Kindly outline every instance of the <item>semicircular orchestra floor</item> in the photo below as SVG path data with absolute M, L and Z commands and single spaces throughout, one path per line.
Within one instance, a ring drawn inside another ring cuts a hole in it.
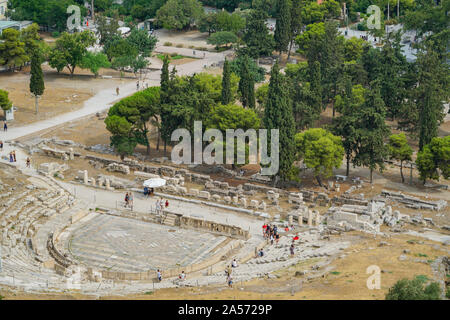
M 228 238 L 201 232 L 145 222 L 137 220 L 103 214 L 99 214 L 98 216 L 79 226 L 72 232 L 65 244 L 66 250 L 71 254 L 73 259 L 91 267 L 103 270 L 126 272 L 141 272 L 150 270 L 174 268 L 181 266 L 185 266 L 202 261 L 214 254 L 218 246 Z

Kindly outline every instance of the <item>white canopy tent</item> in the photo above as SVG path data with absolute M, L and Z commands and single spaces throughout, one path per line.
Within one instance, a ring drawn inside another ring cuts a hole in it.
M 165 185 L 166 185 L 166 180 L 161 178 L 153 178 L 151 179 L 145 180 L 143 184 L 144 187 L 154 188 L 161 187 Z

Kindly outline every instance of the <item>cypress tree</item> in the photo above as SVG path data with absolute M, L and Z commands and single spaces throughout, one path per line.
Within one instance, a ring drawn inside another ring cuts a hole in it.
M 170 121 L 170 112 L 167 104 L 169 100 L 169 87 L 170 83 L 169 76 L 169 59 L 168 55 L 164 55 L 163 64 L 161 73 L 160 86 L 160 96 L 161 112 L 160 110 L 161 125 L 159 129 L 158 138 L 158 148 L 159 146 L 159 138 L 161 135 L 164 142 L 164 153 L 166 156 L 167 146 L 167 142 L 170 138 L 169 133 L 170 135 L 168 122 Z
M 254 108 L 255 106 L 254 80 L 249 67 L 249 57 L 245 56 L 242 62 L 240 78 L 239 85 L 238 89 L 241 94 L 241 101 L 244 107 Z
M 270 147 L 270 129 L 279 129 L 279 171 L 278 176 L 282 181 L 286 181 L 290 179 L 292 174 L 292 165 L 295 159 L 295 143 L 294 139 L 295 131 L 295 124 L 292 109 L 291 101 L 289 97 L 288 89 L 285 78 L 279 71 L 279 66 L 277 62 L 272 68 L 267 100 L 264 112 L 264 124 L 269 136 L 268 143 Z
M 316 108 L 317 112 L 320 114 L 322 110 L 322 96 L 321 73 L 321 67 L 319 61 L 314 61 L 316 62 L 309 63 L 310 91 L 311 89 L 313 107 Z
M 44 92 L 45 88 L 42 69 L 41 66 L 41 59 L 38 53 L 34 52 L 32 55 L 31 62 L 31 68 L 30 87 L 30 91 L 35 97 L 35 105 L 36 115 L 38 112 L 38 97 L 42 95 Z
M 225 60 L 223 69 L 222 86 L 222 90 L 221 101 L 223 105 L 226 105 L 232 102 L 231 83 L 231 72 L 229 62 L 226 58 Z
M 419 54 L 417 61 L 418 69 L 418 85 L 416 89 L 416 102 L 418 110 L 419 120 L 419 149 L 422 150 L 424 146 L 430 143 L 433 138 L 437 136 L 439 124 L 443 120 L 444 114 L 443 102 L 448 98 L 448 71 L 440 59 L 437 53 L 428 48 L 427 52 Z
M 160 83 L 161 91 L 160 96 L 161 94 L 161 102 L 163 103 L 167 102 L 164 100 L 167 98 L 165 98 L 168 92 L 169 84 L 169 59 L 168 55 L 165 55 L 163 61 Z
M 356 118 L 355 127 L 357 128 L 355 134 L 357 141 L 356 153 L 354 159 L 354 164 L 361 166 L 367 166 L 370 170 L 370 183 L 373 183 L 373 170 L 377 168 L 384 169 L 384 161 L 388 155 L 388 151 L 387 147 L 384 143 L 384 141 L 390 133 L 390 131 L 385 122 L 386 114 L 386 108 L 380 93 L 380 87 L 377 83 L 373 83 L 371 88 L 366 91 L 363 104 L 356 114 Z
M 289 45 L 291 37 L 291 0 L 278 0 L 278 11 L 274 36 L 275 44 L 276 49 L 281 53 L 288 50 Z
M 244 51 L 253 58 L 257 59 L 261 56 L 267 56 L 271 54 L 274 46 L 274 40 L 267 27 L 266 22 L 268 15 L 265 11 L 260 8 L 256 8 L 251 11 L 247 19 L 246 26 L 246 30 L 243 36 L 243 39 L 246 45 L 246 49 Z

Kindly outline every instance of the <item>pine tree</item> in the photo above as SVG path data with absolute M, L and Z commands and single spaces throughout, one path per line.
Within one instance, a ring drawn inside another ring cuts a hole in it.
M 222 88 L 221 101 L 223 105 L 227 105 L 231 103 L 232 102 L 231 81 L 231 72 L 229 62 L 226 58 L 225 60 L 223 70 L 222 84 Z
M 264 112 L 264 124 L 269 136 L 268 143 L 270 147 L 270 129 L 279 129 L 279 171 L 278 176 L 282 181 L 286 181 L 292 178 L 292 165 L 295 159 L 295 142 L 293 138 L 295 134 L 295 125 L 292 110 L 292 104 L 289 98 L 288 87 L 285 78 L 279 71 L 279 66 L 277 62 L 272 68 L 267 100 Z
M 42 59 L 36 51 L 32 56 L 31 61 L 31 68 L 30 87 L 30 91 L 35 97 L 35 111 L 38 115 L 38 99 L 44 92 L 45 88 L 42 69 L 41 67 Z
M 276 48 L 280 53 L 287 51 L 291 38 L 291 0 L 278 0 L 278 11 L 275 30 L 274 37 Z
M 241 101 L 244 107 L 254 108 L 255 106 L 254 80 L 249 67 L 249 57 L 245 56 L 242 62 L 240 78 L 238 89 L 241 95 Z

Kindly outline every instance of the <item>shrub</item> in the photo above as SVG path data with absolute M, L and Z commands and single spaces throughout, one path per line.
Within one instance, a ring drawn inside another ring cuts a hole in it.
M 178 56 L 178 53 L 174 52 L 175 53 L 170 53 L 170 56 L 173 57 Z
M 60 32 L 56 31 L 55 31 L 53 32 L 52 33 L 52 37 L 57 38 L 60 36 Z
M 174 45 L 170 42 L 166 42 L 165 41 L 164 46 L 171 46 Z
M 185 46 L 182 44 L 177 44 L 176 47 L 178 48 L 182 48 Z
M 386 300 L 440 300 L 440 290 L 438 282 L 432 282 L 425 286 L 426 279 L 429 279 L 425 276 L 421 275 L 412 280 L 404 279 L 400 280 L 391 287 L 385 297 Z

